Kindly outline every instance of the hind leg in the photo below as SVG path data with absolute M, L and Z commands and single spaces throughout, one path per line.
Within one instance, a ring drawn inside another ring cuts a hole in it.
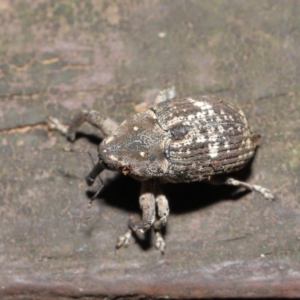
M 254 185 L 241 181 L 237 180 L 233 178 L 227 178 L 223 180 L 220 180 L 212 179 L 210 182 L 214 184 L 224 184 L 233 186 L 242 187 L 246 188 L 246 189 L 251 191 L 255 191 L 261 194 L 266 199 L 270 201 L 274 200 L 274 197 L 270 190 L 267 189 L 259 185 Z

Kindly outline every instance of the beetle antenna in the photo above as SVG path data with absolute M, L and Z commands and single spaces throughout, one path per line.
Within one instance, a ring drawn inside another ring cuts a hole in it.
M 86 181 L 89 186 L 93 184 L 95 180 L 96 177 L 98 177 L 100 181 L 101 185 L 97 192 L 91 197 L 89 203 L 87 207 L 89 209 L 92 205 L 97 196 L 101 193 L 100 192 L 104 186 L 103 180 L 101 179 L 100 174 L 104 169 L 104 168 L 100 161 L 96 164 L 94 162 L 92 155 L 90 151 L 78 150 L 77 150 L 70 148 L 64 148 L 64 151 L 68 152 L 79 153 L 87 153 L 89 156 L 92 162 L 93 166 L 94 166 L 92 170 L 86 178 Z

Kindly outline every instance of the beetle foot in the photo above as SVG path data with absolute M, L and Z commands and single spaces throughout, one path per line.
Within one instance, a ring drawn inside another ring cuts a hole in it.
M 146 226 L 142 223 L 131 223 L 129 227 L 133 230 L 132 231 L 141 233 L 145 233 L 149 228 L 149 226 Z
M 225 182 L 224 183 L 228 185 L 239 186 L 243 187 L 251 191 L 253 190 L 261 194 L 266 199 L 270 201 L 274 200 L 275 197 L 273 195 L 270 190 L 267 189 L 259 185 L 252 185 L 248 183 L 244 182 L 231 178 L 227 178 Z
M 151 224 L 143 222 L 144 221 L 137 222 L 133 221 L 130 217 L 128 224 L 129 227 L 132 231 L 137 232 L 143 233 L 147 231 L 150 228 Z
M 116 248 L 119 249 L 119 248 L 124 247 L 125 248 L 129 246 L 129 242 L 132 234 L 132 230 L 128 230 L 124 235 L 119 236 L 119 238 L 117 240 Z
M 271 192 L 270 190 L 258 185 L 253 185 L 253 190 L 257 191 L 258 192 L 264 196 L 264 198 L 270 201 L 274 200 L 275 197 L 274 196 Z
M 56 130 L 63 134 L 63 135 L 67 135 L 69 126 L 66 125 L 60 122 L 58 119 L 51 116 L 50 115 L 47 119 L 47 123 L 50 129 L 52 130 Z
M 165 254 L 165 250 L 166 244 L 160 232 L 158 231 L 155 232 L 156 238 L 155 245 L 156 249 L 160 251 L 162 253 L 160 254 Z
M 166 89 L 160 91 L 156 98 L 154 102 L 155 104 L 160 103 L 165 101 L 174 99 L 176 97 L 176 93 L 175 86 L 170 84 L 169 83 Z
M 162 217 L 154 223 L 154 228 L 157 230 L 159 230 L 165 226 L 167 222 L 167 216 L 164 216 Z

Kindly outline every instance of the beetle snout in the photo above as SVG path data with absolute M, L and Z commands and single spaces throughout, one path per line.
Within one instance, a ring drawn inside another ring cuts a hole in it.
M 86 178 L 86 181 L 89 186 L 91 186 L 94 182 L 96 178 L 105 168 L 100 159 L 95 166 L 94 164 L 94 166 L 92 170 Z

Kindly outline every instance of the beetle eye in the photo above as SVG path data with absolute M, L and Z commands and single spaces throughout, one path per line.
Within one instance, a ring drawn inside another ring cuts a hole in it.
M 101 161 L 102 166 L 103 164 L 104 169 L 109 170 L 114 170 L 113 166 L 110 165 L 104 161 Z
M 121 172 L 125 175 L 126 175 L 130 172 L 131 168 L 127 166 L 123 166 L 125 167 L 120 167 Z

